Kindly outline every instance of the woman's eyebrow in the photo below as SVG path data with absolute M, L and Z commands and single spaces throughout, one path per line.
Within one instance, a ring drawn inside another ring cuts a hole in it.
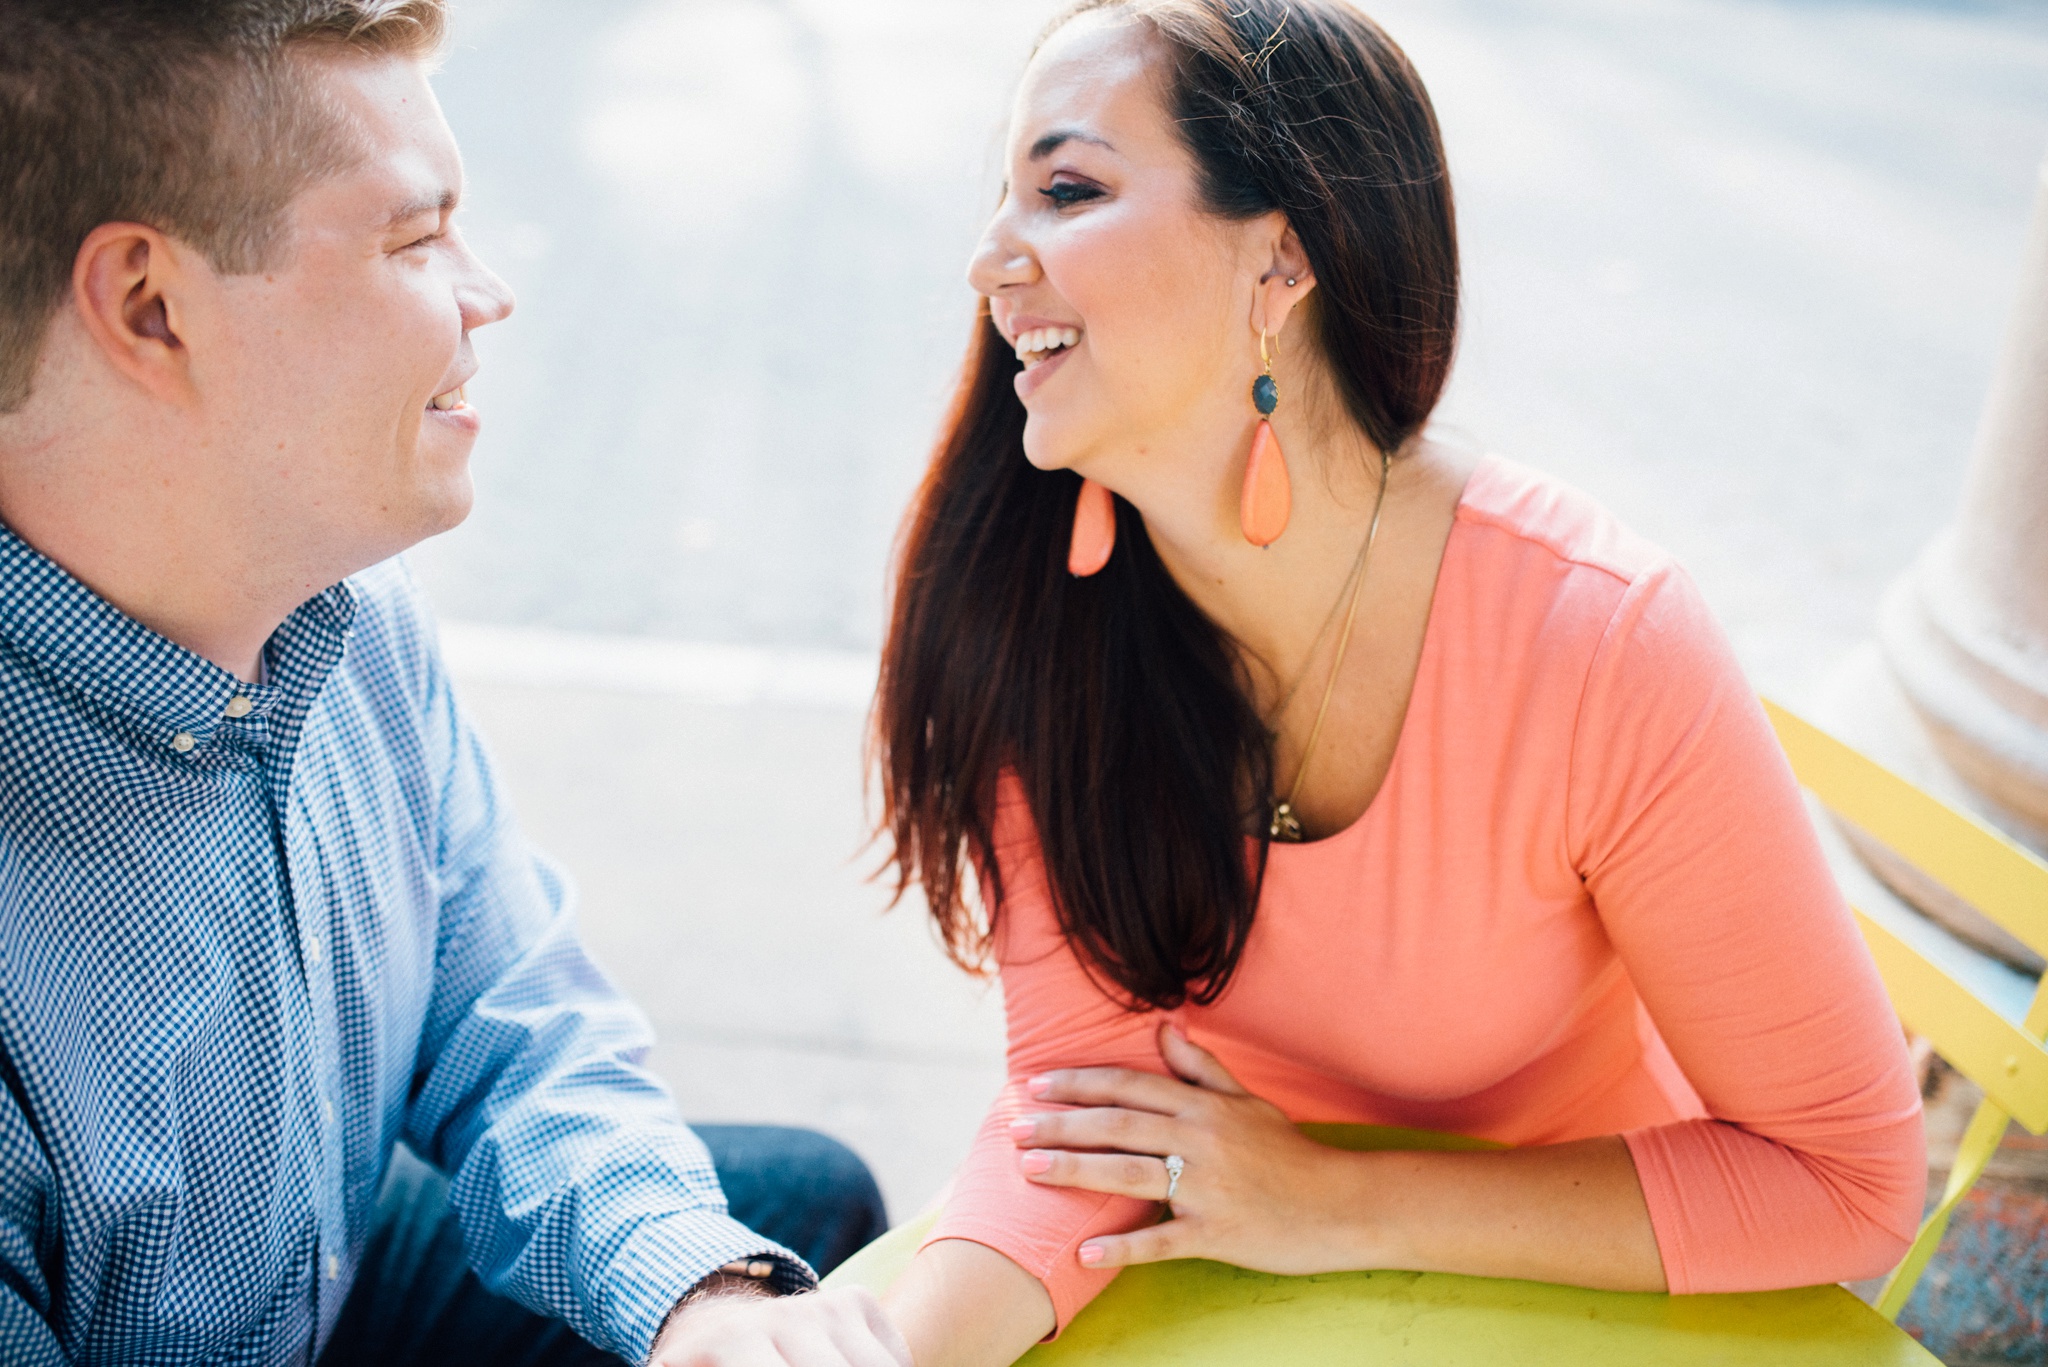
M 1033 143 L 1028 154 L 1028 160 L 1035 162 L 1044 158 L 1069 141 L 1081 141 L 1102 147 L 1113 152 L 1115 148 L 1105 139 L 1077 129 L 1059 129 L 1047 133 Z

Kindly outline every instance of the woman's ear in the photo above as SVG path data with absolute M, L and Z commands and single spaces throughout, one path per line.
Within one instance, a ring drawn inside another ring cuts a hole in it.
M 1274 337 L 1281 335 L 1290 314 L 1314 289 L 1316 282 L 1305 252 L 1295 231 L 1282 218 L 1278 225 L 1280 231 L 1270 244 L 1254 296 L 1252 328 Z

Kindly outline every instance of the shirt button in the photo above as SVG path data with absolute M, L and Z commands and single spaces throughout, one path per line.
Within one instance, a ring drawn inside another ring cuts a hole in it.
M 253 702 L 247 697 L 238 695 L 228 702 L 225 709 L 225 715 L 231 719 L 239 719 L 249 714 L 254 708 Z
M 172 738 L 170 745 L 173 750 L 182 754 L 191 751 L 196 745 L 195 739 L 190 733 L 180 732 Z
M 340 1264 L 337 1255 L 328 1254 L 325 1261 L 325 1270 L 327 1279 L 331 1281 L 338 1279 L 340 1272 Z
M 321 1102 L 323 1117 L 331 1127 L 336 1119 L 334 1105 L 330 1099 L 323 1097 Z
M 323 956 L 323 945 L 321 940 L 316 934 L 308 938 L 308 956 L 313 964 L 319 964 Z

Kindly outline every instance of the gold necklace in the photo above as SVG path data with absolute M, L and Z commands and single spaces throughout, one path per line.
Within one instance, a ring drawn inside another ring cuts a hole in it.
M 1292 704 L 1308 677 L 1323 640 L 1327 638 L 1340 615 L 1351 589 L 1364 565 L 1366 546 L 1362 543 L 1361 548 L 1332 602 L 1293 680 L 1277 702 L 1266 714 L 1272 724 L 1268 728 L 1276 734 L 1279 722 L 1286 716 Z
M 1355 564 L 1344 624 L 1316 716 L 1293 781 L 1286 797 L 1272 806 L 1269 828 L 1269 838 L 1284 843 L 1300 843 L 1304 838 L 1304 832 L 1293 806 L 1302 788 L 1322 730 L 1352 632 L 1366 576 L 1366 569 L 1379 527 L 1390 474 L 1390 454 L 1382 452 L 1381 477 L 1368 533 Z M 1295 689 L 1290 689 L 1282 704 L 1282 711 L 1292 699 Z

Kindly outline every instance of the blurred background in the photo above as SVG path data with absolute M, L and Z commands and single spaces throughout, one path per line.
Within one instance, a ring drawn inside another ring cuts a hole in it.
M 469 162 L 465 230 L 521 297 L 514 320 L 480 334 L 478 505 L 469 523 L 413 556 L 444 619 L 448 652 L 536 838 L 571 866 L 598 954 L 657 1019 L 660 1067 L 694 1118 L 809 1122 L 847 1138 L 876 1166 L 896 1214 L 928 1200 L 964 1148 L 1001 1071 L 1000 1002 L 940 959 L 912 902 L 888 917 L 863 842 L 861 741 L 892 533 L 922 466 L 973 310 L 963 268 L 995 191 L 1009 90 L 1053 4 L 1023 0 L 461 0 L 440 92 Z M 1690 565 L 1760 688 L 1798 698 L 1870 634 L 1880 594 L 1952 512 L 2018 270 L 2021 237 L 2048 139 L 2048 6 L 1954 0 L 1389 0 L 1369 7 L 1414 59 L 1438 104 L 1459 198 L 1468 287 L 1461 357 L 1441 416 L 1487 446 L 1578 484 Z

